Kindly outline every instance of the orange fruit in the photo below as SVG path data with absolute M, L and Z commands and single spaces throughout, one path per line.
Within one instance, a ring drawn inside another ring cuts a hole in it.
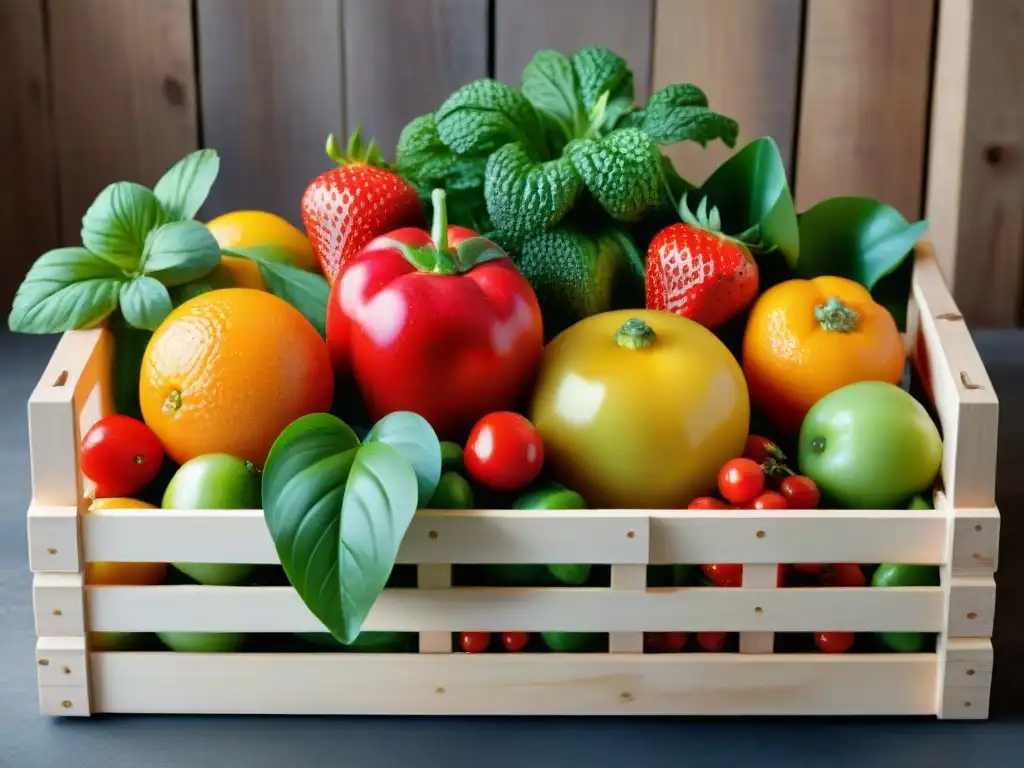
M 304 270 L 316 272 L 320 271 L 319 263 L 305 234 L 281 216 L 269 212 L 254 210 L 240 210 L 223 214 L 209 221 L 207 227 L 222 248 L 246 248 L 254 246 L 275 246 L 287 252 L 291 265 Z
M 90 585 L 135 585 L 139 586 L 160 584 L 164 579 L 167 571 L 166 563 L 146 562 L 137 563 L 129 562 L 90 562 L 86 564 L 85 575 L 86 583 Z M 152 505 L 132 498 L 111 497 L 93 500 L 85 514 L 107 509 L 158 509 Z
M 333 396 L 333 372 L 326 343 L 305 317 L 293 306 L 272 294 L 248 288 L 225 288 L 204 293 L 178 306 L 155 331 L 143 356 L 139 389 L 142 417 L 163 443 L 167 455 L 179 465 L 202 454 L 225 453 L 249 461 L 262 469 L 272 443 L 287 425 L 305 414 L 329 411 Z

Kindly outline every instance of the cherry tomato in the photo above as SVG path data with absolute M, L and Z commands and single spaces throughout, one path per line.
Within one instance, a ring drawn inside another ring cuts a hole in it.
M 825 565 L 818 563 L 802 563 L 798 564 L 794 564 L 792 568 L 802 573 L 815 575 L 821 573 Z
M 856 639 L 855 633 L 851 632 L 817 632 L 814 637 L 815 645 L 824 653 L 847 653 L 853 646 Z
M 464 652 L 469 653 L 481 653 L 487 650 L 490 645 L 491 639 L 491 633 L 487 632 L 462 632 L 460 638 L 460 644 Z
M 502 642 L 505 648 L 510 652 L 521 652 L 526 646 L 530 639 L 530 634 L 526 632 L 505 632 L 502 636 Z
M 158 475 L 164 455 L 163 445 L 153 431 L 143 422 L 127 416 L 116 414 L 99 419 L 85 434 L 80 446 L 82 473 L 102 489 L 104 497 L 132 496 L 146 487 Z
M 786 498 L 777 492 L 771 491 L 765 491 L 755 498 L 752 505 L 753 509 L 761 510 L 776 509 L 785 509 L 789 507 Z
M 758 435 L 750 434 L 747 440 L 743 454 L 743 457 L 750 459 L 760 465 L 765 463 L 768 459 L 772 459 L 777 462 L 783 463 L 787 460 L 785 455 L 776 443 L 765 437 Z
M 698 645 L 704 650 L 710 652 L 717 652 L 722 651 L 726 643 L 727 637 L 727 632 L 711 631 L 697 632 L 696 638 Z
M 727 500 L 735 504 L 749 504 L 763 491 L 765 484 L 765 475 L 760 465 L 750 459 L 744 458 L 738 458 L 726 462 L 720 471 L 718 478 L 718 485 L 721 495 Z
M 835 587 L 865 587 L 867 582 L 865 575 L 859 564 L 842 563 L 831 565 L 820 574 L 819 579 L 822 586 Z
M 688 506 L 688 509 L 721 510 L 727 509 L 728 505 L 716 498 L 704 496 L 693 499 Z
M 779 564 L 777 570 L 777 587 L 781 588 L 785 586 L 786 577 L 789 570 L 789 566 L 785 564 Z
M 787 500 L 790 508 L 795 509 L 816 509 L 820 501 L 820 492 L 812 478 L 800 475 L 784 477 L 779 486 L 780 491 Z
M 648 632 L 644 634 L 644 641 L 645 651 L 649 653 L 677 653 L 681 652 L 688 642 L 689 637 L 688 633 L 682 632 Z
M 465 447 L 464 464 L 466 470 L 473 480 L 495 491 L 508 492 L 519 490 L 533 481 L 543 468 L 544 456 L 542 442 L 538 432 L 532 423 L 522 415 L 506 411 L 490 413 L 478 421 L 472 430 Z
M 742 584 L 742 564 L 706 564 L 701 566 L 701 569 L 714 586 L 719 587 L 740 587 Z

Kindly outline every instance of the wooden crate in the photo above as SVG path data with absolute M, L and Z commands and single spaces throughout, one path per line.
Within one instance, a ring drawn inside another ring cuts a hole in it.
M 935 406 L 946 443 L 933 511 L 674 511 L 616 510 L 534 512 L 491 510 L 419 512 L 401 547 L 399 562 L 417 566 L 418 589 L 386 589 L 370 613 L 365 629 L 418 632 L 420 652 L 406 654 L 245 652 L 217 654 L 90 650 L 90 632 L 192 631 L 282 633 L 324 631 L 291 587 L 88 586 L 82 575 L 87 561 L 278 563 L 261 510 L 201 511 L 114 510 L 82 515 L 88 491 L 77 467 L 80 434 L 109 408 L 110 335 L 103 328 L 64 335 L 29 402 L 33 500 L 27 519 L 34 588 L 40 709 L 44 714 L 155 713 L 348 714 L 936 715 L 943 718 L 987 718 L 992 672 L 992 643 L 999 518 L 993 499 L 998 401 L 962 317 L 947 291 L 930 246 L 916 249 L 908 342 L 917 377 Z M 897 562 L 941 565 L 941 586 L 915 588 L 776 589 L 776 563 Z M 582 562 L 610 564 L 610 588 L 452 588 L 452 564 Z M 935 652 L 833 655 L 774 652 L 775 633 L 824 631 L 925 631 L 938 634 Z M 609 653 L 453 653 L 452 631 L 607 631 Z M 647 564 L 743 562 L 742 589 L 647 588 Z M 643 654 L 643 631 L 740 632 L 737 653 Z

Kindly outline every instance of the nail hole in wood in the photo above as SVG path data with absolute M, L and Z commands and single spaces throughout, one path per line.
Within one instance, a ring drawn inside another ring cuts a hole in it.
M 763 608 L 759 606 L 756 606 L 754 610 L 755 614 L 762 614 L 763 612 Z
M 627 532 L 627 539 L 631 539 L 635 538 L 635 531 L 631 530 Z
M 756 533 L 756 538 L 761 539 L 765 538 L 766 534 L 767 533 L 763 530 L 758 530 Z
M 71 669 L 66 666 L 62 668 L 62 670 L 63 674 L 68 675 L 72 674 L 71 673 Z
M 943 313 L 936 316 L 936 320 L 955 321 L 962 321 L 963 317 L 960 313 L 952 312 Z
M 68 370 L 62 370 L 58 375 L 54 382 L 52 386 L 55 387 L 63 387 L 67 382 L 69 375 Z
M 976 390 L 983 389 L 982 385 L 975 384 L 972 382 L 969 376 L 966 371 L 960 371 L 960 377 L 962 384 L 966 389 L 971 390 Z
M 975 612 L 970 612 L 966 614 L 966 618 L 969 620 L 973 620 L 977 618 L 978 614 Z
M 41 666 L 48 666 L 49 664 L 49 660 L 47 659 L 39 659 L 37 663 Z
M 977 561 L 982 559 L 982 555 L 976 552 L 972 554 L 972 558 Z
M 620 694 L 620 700 L 624 702 L 632 702 L 634 699 L 633 695 L 629 692 L 624 692 Z
M 436 693 L 439 694 L 444 694 L 446 689 L 442 686 L 440 686 L 436 688 Z
M 974 526 L 974 530 L 977 532 L 981 532 L 983 530 L 983 526 L 980 524 L 978 524 Z
M 185 95 L 183 84 L 175 78 L 167 75 L 163 80 L 162 87 L 164 97 L 168 104 L 175 107 L 184 105 Z
M 63 700 L 60 705 L 64 708 L 71 708 L 73 705 L 72 701 L 68 700 Z
M 56 555 L 58 551 L 57 549 L 53 548 L 47 548 L 46 552 L 50 555 Z
M 966 671 L 966 675 L 969 676 L 974 676 L 976 673 L 974 669 L 969 669 L 967 670 Z
M 997 144 L 988 145 L 984 150 L 984 157 L 987 164 L 991 166 L 995 166 L 1001 163 L 1004 157 L 1004 148 Z
M 58 609 L 54 609 L 52 613 L 52 615 L 57 616 L 62 616 L 62 610 Z
M 428 538 L 432 540 L 436 540 L 437 539 L 439 535 L 437 531 L 435 530 L 430 530 L 428 533 Z
M 966 708 L 970 708 L 972 705 L 970 701 L 965 701 L 964 703 L 964 707 Z

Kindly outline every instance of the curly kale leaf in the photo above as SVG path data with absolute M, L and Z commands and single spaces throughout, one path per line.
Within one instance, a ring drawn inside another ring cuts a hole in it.
M 546 149 L 547 141 L 538 113 L 522 92 L 492 79 L 480 79 L 459 88 L 440 107 L 435 114 L 438 137 L 444 145 L 458 155 L 485 155 L 509 143 L 520 141 L 532 156 L 538 156 Z
M 566 147 L 566 153 L 587 189 L 603 209 L 612 217 L 622 221 L 637 221 L 649 207 L 658 205 L 664 193 L 665 183 L 661 155 L 653 141 L 641 130 L 634 128 L 617 129 L 601 140 L 576 140 Z
M 712 140 L 719 139 L 730 148 L 735 146 L 739 128 L 736 120 L 709 110 L 706 94 L 693 84 L 672 84 L 654 93 L 644 108 L 628 115 L 630 124 L 635 124 L 639 119 L 639 126 L 651 139 L 659 144 L 671 144 L 683 141 L 694 141 L 704 147 Z
M 440 140 L 434 114 L 425 114 L 414 119 L 402 130 L 397 145 L 396 164 L 399 174 L 428 196 L 432 188 L 441 187 L 450 192 L 482 188 L 487 157 L 460 156 L 456 154 Z
M 634 85 L 633 74 L 624 59 L 606 47 L 592 46 L 579 50 L 573 57 L 572 62 L 577 81 L 579 94 L 594 131 L 598 135 L 614 126 L 617 120 L 633 106 L 634 96 Z M 606 100 L 601 104 L 602 97 Z
M 573 206 L 582 188 L 581 180 L 571 162 L 564 156 L 548 162 L 534 162 L 528 155 L 522 144 L 518 142 L 505 145 L 492 154 L 488 162 L 485 176 L 484 193 L 488 212 L 496 228 L 501 231 L 508 242 L 518 244 L 558 223 Z

